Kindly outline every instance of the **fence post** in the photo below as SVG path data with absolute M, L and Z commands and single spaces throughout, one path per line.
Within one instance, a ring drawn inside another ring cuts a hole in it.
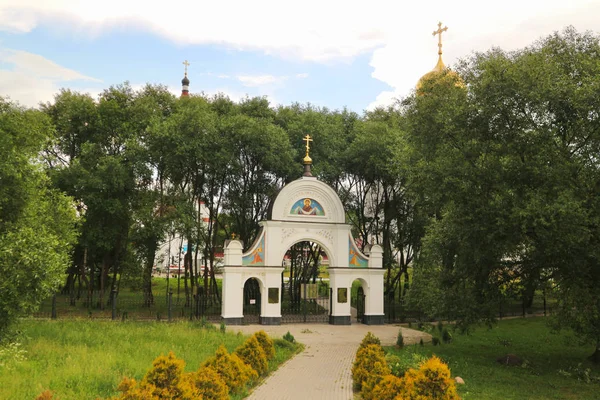
M 54 294 L 52 298 L 52 306 L 51 315 L 51 319 L 57 319 L 56 299 L 56 294 Z
M 111 297 L 112 315 L 112 320 L 115 320 L 116 318 L 117 313 L 116 310 L 116 299 L 117 291 L 114 287 L 111 292 Z
M 170 289 L 168 295 L 168 322 L 171 322 L 172 320 L 172 301 L 173 291 L 174 290 Z

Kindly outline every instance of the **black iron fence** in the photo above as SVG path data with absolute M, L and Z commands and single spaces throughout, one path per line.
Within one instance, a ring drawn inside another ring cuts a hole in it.
M 34 317 L 41 318 L 80 318 L 124 320 L 184 320 L 203 319 L 211 321 L 220 321 L 221 305 L 213 298 L 201 295 L 191 295 L 187 297 L 175 297 L 172 292 L 162 295 L 155 295 L 153 299 L 144 301 L 141 297 L 119 296 L 115 290 L 101 296 L 99 292 L 93 292 L 88 296 L 80 298 L 75 298 L 68 295 L 56 295 L 43 303 L 38 311 L 34 313 Z

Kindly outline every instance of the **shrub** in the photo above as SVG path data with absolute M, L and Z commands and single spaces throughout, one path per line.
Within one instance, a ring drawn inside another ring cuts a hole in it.
M 354 364 L 352 368 L 352 374 L 354 386 L 357 390 L 361 390 L 362 386 L 367 380 L 376 363 L 379 363 L 387 368 L 384 352 L 380 345 L 376 344 L 369 344 L 364 347 L 359 347 Z M 389 367 L 387 371 L 384 375 L 389 374 Z
M 148 371 L 139 385 L 134 379 L 126 378 L 119 384 L 118 389 L 121 393 L 119 400 L 140 400 L 163 399 L 173 399 L 190 400 L 199 398 L 199 394 L 192 382 L 190 374 L 183 374 L 185 364 L 183 360 L 178 360 L 171 351 L 167 356 L 162 355 L 156 358 L 153 363 L 153 367 Z
M 420 346 L 424 346 L 424 342 L 422 338 L 421 338 L 419 342 L 419 344 Z
M 432 343 L 435 347 L 436 346 L 440 344 L 440 341 L 438 337 L 434 336 L 432 338 Z
M 379 400 L 393 400 L 398 397 L 403 398 L 406 393 L 406 391 L 403 380 L 400 378 L 391 374 L 385 376 L 375 387 L 372 392 L 373 398 Z
M 295 343 L 295 339 L 293 335 L 288 331 L 283 337 L 283 339 L 291 343 Z
M 379 399 L 373 395 L 373 390 L 386 375 L 389 375 L 390 371 L 384 359 L 383 362 L 375 362 L 373 366 L 362 385 L 361 392 L 361 396 L 363 400 L 377 400 Z
M 444 343 L 450 343 L 452 340 L 452 336 L 449 330 L 448 329 L 444 329 L 442 335 L 442 339 Z
M 392 375 L 399 377 L 403 377 L 406 372 L 410 369 L 418 369 L 423 362 L 427 360 L 427 357 L 418 353 L 406 351 L 404 351 L 400 357 L 392 354 L 386 354 L 385 358 Z
M 380 339 L 370 332 L 368 332 L 363 339 L 359 347 L 359 350 L 369 345 L 373 345 L 373 344 L 377 345 L 381 345 L 381 343 Z
M 202 399 L 205 400 L 229 400 L 229 390 L 225 382 L 217 372 L 211 367 L 204 366 L 192 374 L 192 381 Z
M 224 321 L 221 321 L 220 326 L 220 332 L 224 334 L 226 331 L 226 325 Z
M 292 350 L 296 348 L 296 345 L 293 343 L 283 339 L 279 338 L 274 338 L 273 341 L 274 345 L 279 348 L 283 348 L 287 349 Z
M 236 349 L 235 353 L 239 356 L 242 361 L 251 367 L 257 372 L 259 376 L 264 375 L 268 369 L 268 362 L 264 350 L 255 336 L 252 336 L 246 340 L 243 345 Z
M 396 345 L 400 348 L 404 347 L 404 342 L 402 332 L 402 328 L 400 328 L 398 334 L 397 338 Z
M 411 394 L 411 398 L 419 398 L 437 400 L 455 400 L 460 399 L 457 393 L 455 383 L 446 364 L 441 361 L 438 357 L 433 356 L 422 364 L 418 371 L 412 369 L 408 371 L 403 379 L 406 390 Z
M 443 330 L 444 330 L 444 326 L 442 322 L 443 321 L 438 321 L 437 327 L 440 334 L 442 334 Z
M 238 393 L 249 381 L 258 377 L 257 372 L 251 367 L 247 365 L 235 354 L 229 354 L 224 346 L 222 344 L 217 350 L 214 357 L 209 358 L 202 366 L 212 367 L 221 377 L 229 388 L 232 393 Z
M 255 333 L 254 336 L 258 341 L 262 348 L 268 360 L 274 359 L 275 353 L 275 349 L 273 340 L 262 330 Z

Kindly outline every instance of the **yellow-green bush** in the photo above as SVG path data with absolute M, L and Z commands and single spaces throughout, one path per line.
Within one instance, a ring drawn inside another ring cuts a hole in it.
M 251 379 L 256 379 L 258 376 L 257 372 L 251 367 L 246 364 L 235 354 L 229 354 L 224 346 L 222 344 L 217 350 L 214 357 L 209 358 L 203 365 L 204 366 L 212 367 L 218 373 L 228 386 L 230 391 L 233 393 L 239 392 Z
M 235 354 L 237 354 L 243 362 L 252 367 L 258 374 L 260 376 L 264 375 L 268 369 L 268 365 L 267 358 L 263 349 L 259 342 L 255 336 L 252 336 L 246 340 L 243 345 L 236 349 Z
M 409 370 L 405 375 L 405 379 L 406 386 L 412 388 L 409 392 L 422 397 L 410 397 L 413 398 L 420 398 L 436 400 L 453 400 L 460 399 L 457 393 L 455 383 L 451 376 L 448 366 L 437 357 L 433 356 L 422 364 L 417 372 L 413 373 Z
M 368 332 L 365 336 L 361 342 L 359 346 L 359 350 L 369 345 L 373 345 L 373 344 L 377 345 L 381 345 L 380 339 L 370 332 Z
M 406 388 L 402 379 L 392 374 L 389 374 L 384 377 L 374 388 L 372 392 L 372 398 L 379 400 L 394 400 L 398 398 L 398 397 L 403 398 L 407 395 Z
M 275 355 L 275 349 L 273 340 L 262 330 L 255 333 L 254 336 L 257 339 L 266 355 L 267 360 L 272 360 Z
M 379 362 L 375 362 L 373 366 L 362 385 L 361 394 L 363 400 L 378 400 L 378 398 L 374 395 L 373 391 L 376 386 L 384 379 L 384 377 L 390 374 L 390 370 L 384 360 L 384 363 Z
M 192 374 L 192 381 L 201 396 L 203 400 L 229 400 L 229 390 L 225 382 L 217 372 L 211 367 L 204 366 Z
M 357 390 L 361 390 L 363 385 L 373 370 L 375 363 L 379 363 L 387 368 L 387 372 L 383 375 L 389 374 L 389 369 L 386 364 L 385 357 L 383 350 L 379 344 L 368 344 L 364 347 L 359 347 L 352 370 L 352 374 L 354 386 Z
M 147 372 L 142 381 L 138 384 L 134 379 L 124 378 L 117 388 L 122 394 L 116 399 L 123 400 L 141 400 L 170 399 L 191 400 L 200 398 L 200 394 L 194 385 L 191 378 L 191 374 L 184 374 L 184 369 L 185 365 L 184 361 L 176 358 L 171 351 L 167 356 L 162 355 L 155 359 L 153 363 L 153 367 Z

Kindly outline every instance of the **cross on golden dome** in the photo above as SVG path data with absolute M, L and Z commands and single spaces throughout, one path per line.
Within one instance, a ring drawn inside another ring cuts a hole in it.
M 187 69 L 190 64 L 186 59 L 182 64 L 186 67 L 184 67 L 185 69 L 185 76 L 187 76 Z

